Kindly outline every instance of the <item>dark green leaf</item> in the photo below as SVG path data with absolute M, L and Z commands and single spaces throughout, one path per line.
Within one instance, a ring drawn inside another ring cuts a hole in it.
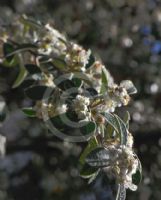
M 16 50 L 24 50 L 35 49 L 38 47 L 34 44 L 26 43 L 22 44 L 21 44 L 14 50 L 18 51 Z
M 62 115 L 58 115 L 54 117 L 50 118 L 50 120 L 54 126 L 56 128 L 61 130 L 62 129 L 66 128 L 66 124 L 62 121 L 62 117 L 66 114 L 60 114 Z
M 74 79 L 69 80 L 71 79 L 66 79 L 62 80 L 58 85 L 55 81 L 55 83 L 59 88 L 63 90 L 67 90 L 72 88 L 75 89 L 79 88 L 82 84 L 82 81 L 81 80 L 77 78 L 72 78 Z
M 84 135 L 88 135 L 92 133 L 94 134 L 96 129 L 96 124 L 94 122 L 90 121 L 91 122 L 83 122 L 84 124 L 80 129 L 81 133 Z
M 53 117 L 49 119 L 53 126 L 60 131 L 61 131 L 65 134 L 67 135 L 71 135 L 74 134 L 75 136 L 75 130 L 78 130 L 75 128 L 70 126 L 70 121 L 75 122 L 77 122 L 77 118 L 75 117 L 75 113 L 71 112 L 67 112 L 62 114 L 61 114 Z
M 88 154 L 85 160 L 86 160 L 86 164 L 87 162 L 90 166 L 95 167 L 107 167 L 110 163 L 110 157 L 109 152 L 110 154 L 109 150 L 102 147 L 99 147 L 95 149 Z
M 135 174 L 132 175 L 132 183 L 136 185 L 139 185 L 140 181 L 141 183 L 142 176 L 140 170 L 137 170 Z
M 14 55 L 23 52 L 21 51 L 26 51 L 35 49 L 38 47 L 36 45 L 32 44 L 22 44 L 17 47 L 13 49 L 14 48 L 10 46 L 10 49 L 8 44 L 7 42 L 7 47 L 3 47 L 6 49 L 4 49 L 4 53 L 7 60 L 9 57 L 9 59 L 13 58 Z
M 137 155 L 135 155 L 138 161 L 138 166 L 137 170 L 135 174 L 133 174 L 132 179 L 132 183 L 136 185 L 139 185 L 142 179 L 142 166 L 140 161 Z
M 14 52 L 15 49 L 13 45 L 9 43 L 4 43 L 3 48 L 4 55 L 6 58 L 7 62 L 10 62 L 8 63 L 12 62 L 12 61 L 14 57 L 14 55 L 8 56 L 9 55 L 13 52 Z
M 100 171 L 100 169 L 98 169 L 89 179 L 88 184 L 90 184 L 95 180 L 98 175 Z
M 29 108 L 23 108 L 22 111 L 29 117 L 35 117 L 36 115 L 36 111 L 32 109 L 34 108 L 31 107 L 27 107 Z
M 26 79 L 26 81 L 25 79 L 21 85 L 22 88 L 25 89 L 29 87 L 33 86 L 33 85 L 36 81 L 33 79 Z
M 84 164 L 85 163 L 85 159 L 88 154 L 98 146 L 98 143 L 95 137 L 91 139 L 90 139 L 87 146 L 82 153 L 79 160 L 81 164 Z
M 42 63 L 51 63 L 52 65 L 50 57 L 46 55 L 42 55 L 44 56 L 40 57 L 39 62 Z
M 41 73 L 41 72 L 40 68 L 36 65 L 32 64 L 26 64 L 25 67 L 27 71 L 31 74 Z
M 95 58 L 92 53 L 91 53 L 89 57 L 88 63 L 86 64 L 85 68 L 87 69 L 93 65 L 95 61 Z
M 88 88 L 86 89 L 88 93 L 87 94 L 88 96 L 97 96 L 98 94 L 98 92 L 93 88 Z M 89 92 L 89 95 L 88 94 Z
M 54 127 L 60 131 L 62 131 L 65 135 L 74 136 L 82 136 L 80 137 L 87 136 L 88 138 L 88 134 L 90 138 L 90 135 L 95 133 L 95 123 L 93 122 L 79 122 L 76 116 L 74 118 L 75 114 L 71 112 L 66 112 L 68 113 L 61 114 L 56 116 L 49 119 L 51 123 L 52 123 Z M 74 126 L 70 123 L 72 122 L 78 125 Z
M 80 171 L 80 176 L 84 178 L 89 178 L 93 176 L 98 170 L 98 168 L 91 167 L 91 166 L 86 163 L 86 165 L 85 163 Z
M 60 89 L 65 90 L 67 90 L 71 88 L 74 88 L 74 83 L 70 80 L 63 80 L 65 81 L 60 81 L 62 82 L 57 85 Z
M 35 100 L 40 100 L 49 98 L 48 94 L 51 94 L 54 89 L 52 87 L 42 86 L 34 86 L 27 88 L 25 91 L 25 93 L 30 99 Z
M 81 87 L 82 83 L 81 79 L 77 78 L 73 78 L 72 81 L 74 85 L 75 88 L 77 88 Z

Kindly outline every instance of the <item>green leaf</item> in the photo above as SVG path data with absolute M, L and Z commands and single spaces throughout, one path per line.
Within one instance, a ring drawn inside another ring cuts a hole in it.
M 27 107 L 29 108 L 24 108 L 22 109 L 23 113 L 27 115 L 29 117 L 36 117 L 36 111 L 32 109 L 34 108 L 30 107 Z
M 130 115 L 128 111 L 126 111 L 126 113 L 123 119 L 123 120 L 126 125 L 127 129 L 129 129 L 129 127 Z
M 46 63 L 44 64 L 51 63 L 49 64 L 53 65 L 51 61 L 50 56 L 46 55 L 44 55 L 39 58 L 39 63 L 43 64 Z
M 135 174 L 132 175 L 132 183 L 136 185 L 139 185 L 140 181 L 141 183 L 142 176 L 140 172 L 140 170 L 137 170 Z
M 23 43 L 19 45 L 16 49 L 17 50 L 22 50 L 25 49 L 23 50 L 28 49 L 35 49 L 38 47 L 34 44 L 28 43 Z
M 80 88 L 82 84 L 82 80 L 78 78 L 72 78 L 72 82 L 73 82 L 75 88 Z
M 35 100 L 40 100 L 49 98 L 51 96 L 45 95 L 45 92 L 47 92 L 46 95 L 47 93 L 51 94 L 53 90 L 53 89 L 52 87 L 42 86 L 32 86 L 28 88 L 25 90 L 25 93 L 30 99 Z
M 25 15 L 22 15 L 20 19 L 20 21 L 27 27 L 31 27 L 29 28 L 36 29 L 34 28 L 38 29 L 42 28 L 41 29 L 43 28 L 42 24 L 38 21 L 34 21 L 33 19 L 29 18 Z
M 98 142 L 95 137 L 94 137 L 90 139 L 87 146 L 86 147 L 83 151 L 79 159 L 79 161 L 82 165 L 83 164 L 85 163 L 85 159 L 88 154 L 98 146 Z
M 86 64 L 85 68 L 87 69 L 93 65 L 95 61 L 95 58 L 92 53 L 91 53 L 89 57 L 88 63 Z
M 65 81 L 61 81 L 61 83 L 57 85 L 61 90 L 67 90 L 74 87 L 74 85 L 72 81 L 70 80 L 63 80 Z
M 89 179 L 88 184 L 90 184 L 95 180 L 98 175 L 100 171 L 100 169 L 98 169 Z
M 52 62 L 56 68 L 57 68 L 64 71 L 64 69 L 65 71 L 67 66 L 66 63 L 64 61 L 64 60 L 57 58 L 55 58 Z
M 114 128 L 112 128 L 114 127 L 108 124 L 105 128 L 104 133 L 104 139 L 106 140 L 114 137 L 115 132 L 116 133 Z
M 132 175 L 132 183 L 136 185 L 139 185 L 142 179 L 142 166 L 140 161 L 137 155 L 134 155 L 137 157 L 138 163 L 138 167 L 136 173 Z
M 118 124 L 115 117 L 110 113 L 108 112 L 104 113 L 101 114 L 105 117 L 105 119 L 107 122 L 109 124 L 114 128 L 117 133 L 119 132 L 118 125 Z
M 7 53 L 5 57 L 7 58 L 5 59 L 11 58 L 11 56 L 15 56 L 13 55 L 18 54 L 22 52 L 23 51 L 33 50 L 34 48 L 34 50 L 37 49 L 37 46 L 33 44 L 27 44 L 29 43 L 25 44 L 21 44 L 17 47 L 13 49 L 11 50 L 13 51 L 9 50 L 10 52 Z
M 65 79 L 60 82 L 62 83 L 57 84 L 55 81 L 55 83 L 59 88 L 63 90 L 67 90 L 71 88 L 75 89 L 79 88 L 82 84 L 82 81 L 78 78 L 74 78 L 70 80 L 69 79 Z
M 96 129 L 96 124 L 94 122 L 90 121 L 91 122 L 83 122 L 84 125 L 80 128 L 81 133 L 84 135 L 88 135 L 92 133 L 94 134 Z
M 72 121 L 77 122 L 79 121 L 77 115 L 74 111 L 68 110 L 66 113 L 67 118 Z
M 15 49 L 13 45 L 9 43 L 4 43 L 3 48 L 4 56 L 5 56 L 8 63 L 11 63 L 14 57 L 14 55 L 8 56 L 10 54 L 13 52 L 14 52 Z
M 14 83 L 13 82 L 12 88 L 16 88 L 17 87 L 24 81 L 27 74 L 27 72 L 22 63 L 20 63 L 19 68 L 19 72 L 17 77 Z
M 75 136 L 77 134 L 76 131 L 78 132 L 79 129 L 74 127 L 70 126 L 70 121 L 77 123 L 77 118 L 73 116 L 75 116 L 75 113 L 69 112 L 65 112 L 67 113 L 60 114 L 56 116 L 50 118 L 48 121 L 52 123 L 52 124 L 56 129 L 60 131 L 66 135 L 73 135 Z M 80 133 L 79 134 L 80 136 Z
M 51 118 L 49 120 L 53 125 L 55 128 L 62 132 L 66 135 L 72 136 L 76 136 L 83 137 L 83 136 L 88 137 L 89 134 L 89 137 L 95 133 L 95 130 L 96 126 L 94 122 L 82 122 L 78 121 L 77 117 L 73 118 L 75 115 L 75 114 L 69 111 L 69 112 L 64 113 Z M 72 122 L 76 124 L 76 126 L 72 126 L 74 125 L 70 123 Z
M 113 127 L 118 134 L 120 138 L 120 142 L 122 145 L 126 145 L 127 141 L 128 131 L 126 127 L 126 125 L 122 120 L 121 118 L 114 114 L 113 116 L 111 113 L 103 113 L 103 115 L 108 123 Z
M 120 85 L 120 86 L 125 88 L 127 90 L 128 94 L 133 94 L 137 93 L 137 89 L 136 88 L 132 82 L 131 80 L 125 80 L 121 82 Z
M 121 145 L 126 145 L 127 143 L 128 131 L 126 127 L 126 125 L 119 116 L 118 116 L 114 114 L 114 116 L 116 119 L 118 126 L 118 128 L 119 132 L 118 132 L 120 137 L 120 141 Z
M 60 130 L 67 128 L 67 126 L 62 119 L 62 117 L 63 119 L 66 114 L 65 112 L 65 114 L 61 114 L 53 117 L 49 119 L 51 121 L 55 128 L 59 129 Z
M 86 163 L 93 167 L 107 167 L 110 163 L 110 158 L 111 160 L 109 153 L 110 153 L 109 150 L 102 147 L 99 147 L 95 149 L 88 154 L 85 160 L 86 160 Z
M 108 79 L 106 72 L 104 68 L 102 68 L 102 75 L 101 79 L 102 77 L 102 82 L 101 91 L 99 92 L 104 93 L 107 91 Z
M 40 68 L 36 65 L 32 64 L 26 64 L 25 67 L 27 71 L 31 74 L 41 73 L 41 72 Z
M 34 85 L 36 81 L 33 79 L 25 79 L 21 85 L 22 88 L 25 89 Z
M 89 92 L 90 97 L 91 96 L 97 96 L 98 94 L 98 92 L 93 88 L 89 88 L 85 89 L 87 90 L 87 96 Z
M 93 87 L 93 83 L 92 82 L 88 75 L 86 73 L 82 73 L 78 72 L 80 73 L 77 72 L 73 73 L 75 78 L 76 77 L 77 77 L 83 81 L 91 87 Z
M 18 65 L 18 62 L 15 56 L 14 56 L 12 60 L 10 61 L 12 62 L 8 62 L 5 58 L 3 61 L 3 66 L 6 67 L 14 67 Z
M 91 166 L 86 163 L 86 165 L 85 163 L 80 171 L 80 176 L 84 178 L 91 178 L 98 170 L 98 168 L 91 167 Z

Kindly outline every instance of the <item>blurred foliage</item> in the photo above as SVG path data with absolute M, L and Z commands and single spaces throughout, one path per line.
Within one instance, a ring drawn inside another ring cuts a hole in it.
M 66 32 L 69 37 L 86 47 L 91 48 L 100 55 L 109 70 L 118 82 L 123 79 L 132 79 L 138 89 L 138 93 L 128 109 L 132 115 L 131 124 L 131 130 L 135 135 L 135 146 L 143 165 L 143 180 L 138 190 L 135 194 L 130 192 L 128 195 L 128 200 L 160 200 L 161 193 L 160 189 L 161 185 L 161 120 L 161 67 L 161 30 L 160 26 L 161 22 L 161 2 L 158 0 L 144 0 L 140 1 L 136 0 L 82 0 L 76 1 L 72 0 L 68 1 L 62 0 L 15 0 L 9 1 L 1 0 L 0 5 L 0 25 L 2 31 L 4 26 L 9 26 L 13 19 L 16 19 L 17 14 L 25 13 L 43 21 L 53 23 L 57 28 Z M 0 118 L 4 120 L 0 125 L 0 132 L 6 136 L 8 141 L 6 159 L 2 160 L 0 166 L 0 199 L 15 200 L 42 200 L 50 200 L 54 199 L 61 200 L 70 200 L 74 199 L 83 200 L 98 200 L 113 199 L 111 188 L 106 188 L 104 183 L 108 181 L 100 178 L 93 184 L 88 186 L 78 175 L 77 157 L 81 152 L 81 147 L 84 144 L 77 144 L 64 143 L 56 138 L 47 134 L 42 125 L 38 120 L 28 120 L 20 110 L 21 107 L 30 105 L 29 101 L 24 100 L 24 95 L 21 88 L 15 89 L 10 89 L 17 75 L 18 69 L 5 68 L 0 65 L 0 107 L 1 111 Z

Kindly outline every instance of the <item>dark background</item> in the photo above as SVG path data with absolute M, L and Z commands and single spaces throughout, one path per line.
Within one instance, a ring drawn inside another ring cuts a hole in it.
M 114 77 L 117 83 L 124 79 L 131 79 L 138 89 L 138 93 L 133 98 L 130 104 L 126 109 L 131 113 L 131 124 L 130 129 L 135 138 L 135 149 L 138 154 L 143 166 L 143 179 L 137 192 L 128 192 L 127 200 L 161 200 L 161 92 L 161 2 L 156 0 L 69 0 L 0 0 L 0 25 L 9 24 L 15 19 L 17 15 L 24 13 L 46 23 L 51 21 L 61 32 L 65 32 L 69 38 L 77 42 L 87 48 L 90 48 L 101 57 L 106 66 Z M 108 184 L 107 180 L 102 175 L 90 186 L 83 180 L 79 176 L 78 167 L 79 169 L 78 159 L 82 148 L 86 144 L 72 144 L 61 141 L 48 133 L 41 121 L 26 118 L 21 111 L 21 107 L 27 104 L 21 86 L 17 89 L 11 89 L 11 86 L 16 76 L 14 69 L 6 68 L 0 65 L 0 104 L 5 103 L 6 118 L 0 124 L 0 133 L 7 137 L 7 154 L 5 159 L 1 160 L 0 165 L 0 199 L 15 200 L 104 200 L 113 199 L 112 191 Z

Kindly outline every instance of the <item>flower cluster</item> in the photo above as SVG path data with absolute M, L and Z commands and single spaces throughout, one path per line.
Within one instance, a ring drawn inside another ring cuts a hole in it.
M 104 93 L 105 106 L 104 108 L 110 112 L 114 112 L 116 107 L 121 107 L 123 105 L 127 105 L 129 103 L 130 99 L 130 97 L 126 89 L 126 88 L 120 86 L 114 85 L 113 87 L 109 87 L 105 94 Z
M 48 24 L 46 24 L 40 35 L 36 34 L 35 40 L 38 44 L 39 48 L 38 47 L 38 52 L 41 54 L 49 55 L 53 55 L 53 56 L 62 54 L 66 51 L 66 47 L 65 42 L 66 41 L 65 37 L 61 34 L 55 29 L 53 28 Z
M 104 141 L 104 148 L 108 150 L 109 160 L 108 166 L 104 168 L 105 173 L 109 173 L 113 174 L 119 184 L 124 185 L 125 188 L 128 189 L 135 191 L 137 189 L 137 185 L 134 184 L 132 178 L 136 173 L 138 168 L 140 167 L 140 163 L 137 156 L 136 155 L 133 150 L 133 137 L 131 133 L 129 132 L 128 131 L 127 141 L 127 145 L 121 145 L 118 143 L 120 142 L 115 140 L 115 142 L 114 144 L 114 140 L 109 140 Z
M 109 166 L 104 169 L 106 172 L 107 173 L 111 172 L 114 176 L 119 184 L 125 185 L 124 186 L 127 190 L 128 188 L 134 191 L 138 188 L 137 187 L 132 181 L 132 177 L 136 172 L 139 165 L 139 164 L 138 160 L 136 156 L 133 152 L 132 149 L 123 145 L 118 147 L 119 146 L 110 145 L 112 146 L 108 146 L 107 149 L 110 150 L 110 166 Z
M 65 61 L 70 69 L 73 71 L 85 71 L 85 67 L 88 63 L 90 54 L 91 54 L 91 51 L 89 50 L 87 51 L 77 44 L 73 43 L 71 43 L 67 49 L 67 51 L 65 57 Z
M 85 119 L 86 117 L 89 118 L 89 114 L 90 114 L 88 107 L 90 104 L 90 99 L 88 97 L 84 97 L 80 95 L 77 95 L 75 100 L 73 102 L 73 106 L 75 111 L 78 116 L 79 119 Z

